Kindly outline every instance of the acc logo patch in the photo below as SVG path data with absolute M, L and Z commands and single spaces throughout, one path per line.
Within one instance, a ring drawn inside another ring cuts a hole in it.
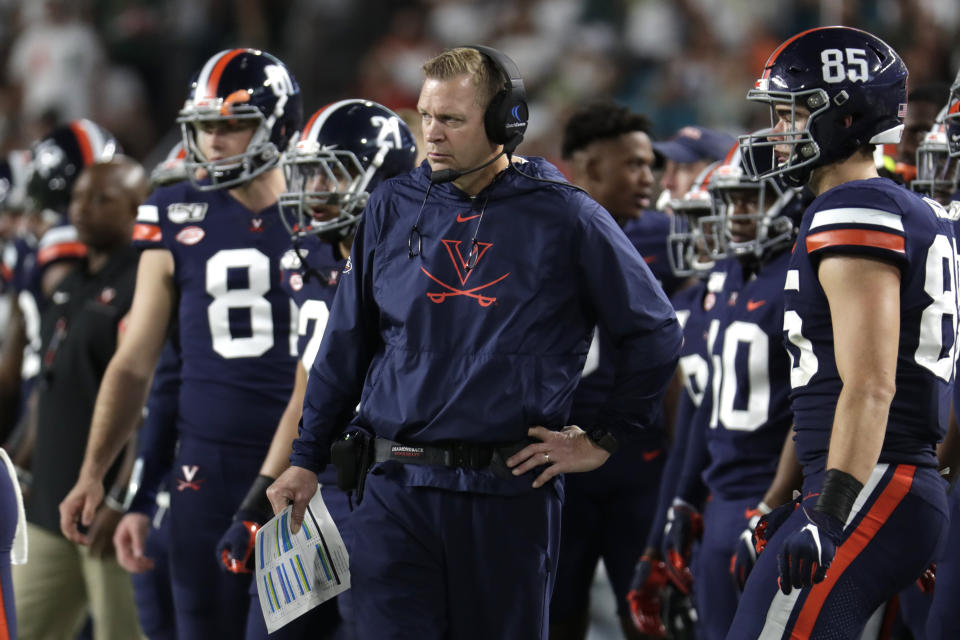
M 167 206 L 167 216 L 171 223 L 178 224 L 184 224 L 188 222 L 198 222 L 204 219 L 207 209 L 207 203 L 174 203 Z
M 181 230 L 176 236 L 176 240 L 181 243 L 187 245 L 194 245 L 201 241 L 205 237 L 205 232 L 202 228 L 195 226 L 189 226 Z

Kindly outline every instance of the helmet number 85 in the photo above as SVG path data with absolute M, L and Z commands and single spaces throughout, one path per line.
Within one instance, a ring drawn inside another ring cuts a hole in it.
M 865 50 L 857 48 L 846 48 L 846 68 L 844 62 L 844 52 L 839 49 L 828 49 L 822 50 L 821 55 L 823 79 L 828 83 L 838 83 L 848 79 L 852 82 L 863 82 L 869 80 L 869 69 Z

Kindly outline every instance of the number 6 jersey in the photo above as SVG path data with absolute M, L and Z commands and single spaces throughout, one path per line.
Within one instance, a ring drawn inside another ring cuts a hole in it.
M 845 183 L 818 196 L 805 212 L 786 276 L 784 328 L 786 346 L 792 357 L 791 382 L 798 457 L 807 475 L 824 469 L 836 404 L 842 385 L 836 368 L 830 310 L 817 276 L 818 261 L 827 255 L 848 255 L 879 259 L 899 266 L 901 273 L 900 300 L 900 339 L 895 383 L 896 387 L 879 462 L 936 465 L 935 445 L 945 432 L 957 350 L 957 259 L 956 224 L 939 204 L 911 192 L 882 177 Z
M 296 310 L 281 286 L 280 259 L 291 243 L 275 204 L 255 214 L 223 190 L 202 192 L 185 182 L 157 189 L 139 210 L 133 238 L 140 248 L 165 248 L 173 254 L 174 279 L 179 295 L 178 315 L 183 359 L 178 429 L 211 441 L 267 447 L 292 390 L 297 351 Z

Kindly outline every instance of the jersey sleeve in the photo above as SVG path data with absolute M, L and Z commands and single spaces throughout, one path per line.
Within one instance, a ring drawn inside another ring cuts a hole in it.
M 846 206 L 821 208 L 813 213 L 809 229 L 805 239 L 806 252 L 815 260 L 831 254 L 866 256 L 891 262 L 902 268 L 908 263 L 902 215 L 887 208 Z
M 157 201 L 151 199 L 138 207 L 138 213 L 132 236 L 133 244 L 138 249 L 164 248 L 162 233 L 159 216 L 160 207 Z

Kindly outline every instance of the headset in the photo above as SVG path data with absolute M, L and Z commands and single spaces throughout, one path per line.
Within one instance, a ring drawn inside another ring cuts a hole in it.
M 488 105 L 484 115 L 484 123 L 486 134 L 490 141 L 504 146 L 504 152 L 509 155 L 513 153 L 522 140 L 528 125 L 529 113 L 524 85 L 517 66 L 512 59 L 496 49 L 480 45 L 470 45 L 465 48 L 476 50 L 491 61 L 501 77 L 505 79 L 503 88 L 495 94 Z

